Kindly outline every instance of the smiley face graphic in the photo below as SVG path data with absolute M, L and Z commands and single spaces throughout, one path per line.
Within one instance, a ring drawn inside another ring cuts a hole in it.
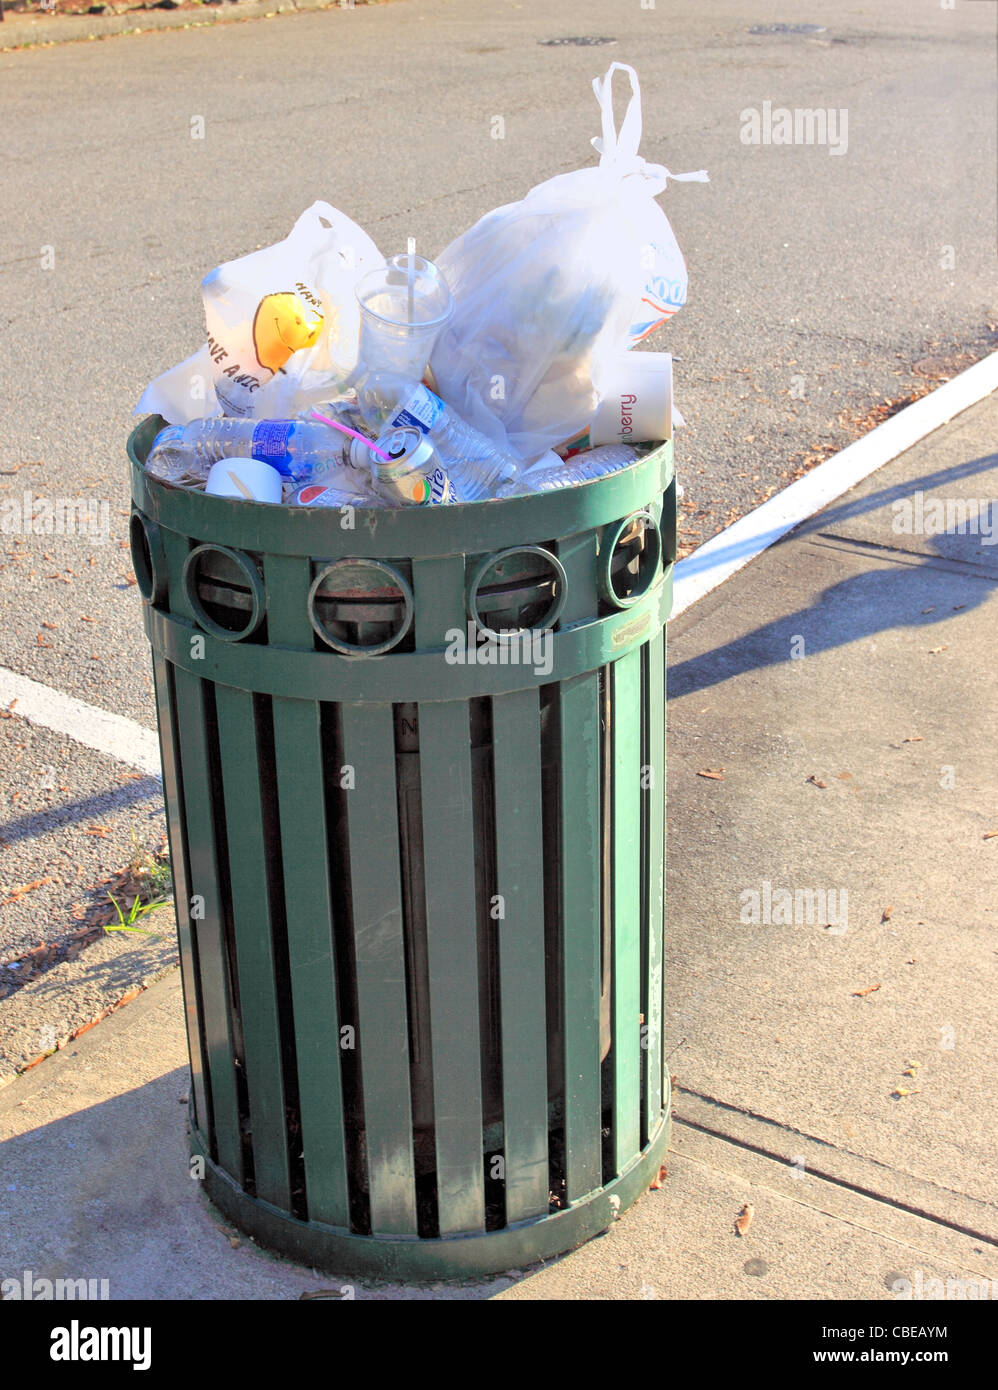
M 254 348 L 260 365 L 274 373 L 280 371 L 294 352 L 312 347 L 318 339 L 324 321 L 322 314 L 308 307 L 296 292 L 281 292 L 267 295 L 259 303 L 253 325 Z

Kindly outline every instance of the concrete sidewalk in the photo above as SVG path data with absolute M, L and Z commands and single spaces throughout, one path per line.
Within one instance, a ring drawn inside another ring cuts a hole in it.
M 108 1278 L 112 1298 L 283 1299 L 354 1283 L 359 1299 L 891 1299 L 894 1281 L 998 1279 L 998 1209 L 991 1176 L 997 1101 L 993 1013 L 998 905 L 998 682 L 993 653 L 998 610 L 998 549 L 987 534 L 936 534 L 933 523 L 978 516 L 978 499 L 998 499 L 998 399 L 990 397 L 917 445 L 748 566 L 671 625 L 668 1044 L 677 1081 L 673 1147 L 663 1188 L 649 1193 L 603 1237 L 548 1265 L 482 1282 L 396 1288 L 319 1275 L 263 1253 L 213 1214 L 188 1175 L 184 1131 L 187 1076 L 179 982 L 175 971 L 74 1043 L 0 1091 L 0 1277 Z M 750 1232 L 739 1238 L 732 1225 L 744 1201 L 755 1207 Z

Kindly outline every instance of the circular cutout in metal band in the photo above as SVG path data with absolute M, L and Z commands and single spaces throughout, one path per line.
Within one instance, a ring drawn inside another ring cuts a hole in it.
M 308 614 L 313 629 L 325 644 L 341 654 L 353 656 L 376 656 L 389 652 L 405 638 L 413 622 L 414 598 L 410 584 L 402 573 L 387 562 L 375 558 L 360 557 L 337 559 L 321 570 L 311 585 L 308 598 Z
M 568 575 L 559 558 L 549 550 L 537 545 L 521 545 L 487 555 L 476 567 L 466 587 L 466 607 L 478 630 L 491 638 L 514 637 L 524 632 L 549 630 L 555 626 L 567 601 Z M 512 622 L 499 627 L 504 617 L 512 617 Z
M 144 600 L 153 604 L 163 603 L 167 594 L 167 573 L 164 549 L 160 530 L 157 524 L 137 510 L 133 510 L 130 519 L 129 533 L 131 556 L 138 589 Z
M 244 640 L 257 630 L 265 616 L 266 600 L 263 580 L 255 563 L 247 554 L 223 545 L 205 543 L 193 548 L 184 563 L 183 582 L 185 593 L 199 625 L 214 636 L 229 642 Z
M 612 528 L 608 528 L 602 544 L 597 576 L 599 591 L 603 599 L 619 609 L 625 609 L 635 604 L 649 592 L 658 577 L 662 555 L 662 540 L 658 522 L 650 508 L 644 508 L 630 514 Z

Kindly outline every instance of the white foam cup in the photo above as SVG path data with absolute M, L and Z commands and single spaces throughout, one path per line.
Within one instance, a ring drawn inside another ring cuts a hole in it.
M 276 469 L 263 461 L 244 457 L 224 458 L 213 465 L 208 475 L 205 491 L 211 495 L 270 503 L 282 503 L 282 476 Z

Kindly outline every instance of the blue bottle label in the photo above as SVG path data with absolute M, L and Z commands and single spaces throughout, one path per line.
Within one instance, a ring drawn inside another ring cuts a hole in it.
M 409 426 L 418 428 L 423 434 L 429 434 L 445 410 L 444 402 L 424 385 L 418 385 L 402 407 L 392 418 L 390 423 L 394 426 Z
M 255 425 L 252 436 L 251 451 L 253 458 L 268 463 L 284 475 L 291 476 L 291 461 L 288 449 L 288 443 L 295 426 L 295 421 L 263 420 Z

